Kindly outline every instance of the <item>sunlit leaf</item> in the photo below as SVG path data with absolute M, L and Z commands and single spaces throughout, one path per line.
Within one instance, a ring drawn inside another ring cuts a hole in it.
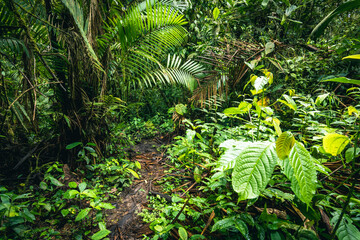
M 268 183 L 272 174 L 278 158 L 276 152 L 274 143 L 262 142 L 255 142 L 250 145 L 243 150 L 236 160 L 235 166 L 232 175 L 232 185 L 234 189 L 239 195 L 239 201 L 259 197 L 260 192 L 264 190 Z
M 224 154 L 221 155 L 218 161 L 216 167 L 217 165 L 216 170 L 221 171 L 225 171 L 225 170 L 234 168 L 236 159 L 244 149 L 252 144 L 251 142 L 244 142 L 231 139 L 224 142 L 219 145 L 219 148 L 224 148 L 225 150 Z
M 282 160 L 283 160 L 289 156 L 291 150 L 295 143 L 295 139 L 291 132 L 283 132 L 279 137 L 276 142 L 276 148 L 277 156 Z
M 106 229 L 103 230 L 101 230 L 97 232 L 89 238 L 91 238 L 93 240 L 99 240 L 104 238 L 109 234 L 112 232 Z
M 188 235 L 186 230 L 182 227 L 181 226 L 178 230 L 179 235 L 181 240 L 187 240 L 188 239 Z
M 353 59 L 360 60 L 360 54 L 356 54 L 358 55 L 351 55 L 343 58 L 342 60 L 347 59 Z
M 267 55 L 275 50 L 275 44 L 272 42 L 268 42 L 267 44 L 266 42 L 265 49 L 265 55 Z
M 217 19 L 220 13 L 220 11 L 216 6 L 213 11 L 213 16 L 215 20 Z
M 348 137 L 340 134 L 334 133 L 329 133 L 331 134 L 327 134 L 323 139 L 323 146 L 326 152 L 332 154 L 330 155 L 336 156 L 341 153 L 348 144 L 350 141 Z
M 345 77 L 338 77 L 340 78 L 336 78 L 324 80 L 321 82 L 333 82 L 344 83 L 353 84 L 360 85 L 360 80 L 349 79 Z
M 291 187 L 299 199 L 308 204 L 310 203 L 315 193 L 317 177 L 314 163 L 310 154 L 301 143 L 296 142 L 291 150 L 288 158 L 283 161 L 285 166 L 284 171 L 285 175 L 291 180 Z

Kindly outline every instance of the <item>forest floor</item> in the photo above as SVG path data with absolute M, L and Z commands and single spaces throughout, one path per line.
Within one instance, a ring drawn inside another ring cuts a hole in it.
M 144 235 L 149 235 L 153 232 L 149 228 L 149 223 L 143 222 L 141 217 L 137 215 L 144 209 L 149 209 L 147 206 L 147 196 L 152 195 L 158 195 L 164 198 L 168 201 L 172 201 L 169 195 L 162 193 L 161 187 L 156 182 L 166 175 L 165 170 L 169 168 L 165 163 L 165 152 L 159 152 L 157 149 L 162 145 L 159 141 L 151 140 L 147 140 L 135 146 L 131 149 L 135 152 L 131 157 L 132 160 L 137 161 L 141 164 L 141 169 L 139 173 L 141 179 L 134 180 L 133 184 L 122 192 L 117 202 L 112 204 L 116 206 L 116 208 L 107 211 L 108 228 L 113 232 L 110 235 L 110 239 L 117 240 L 130 240 L 143 239 Z

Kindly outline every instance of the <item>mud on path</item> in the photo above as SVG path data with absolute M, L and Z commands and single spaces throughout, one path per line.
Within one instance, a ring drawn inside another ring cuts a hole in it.
M 153 232 L 149 229 L 149 224 L 145 223 L 138 214 L 147 206 L 147 196 L 150 194 L 157 194 L 169 201 L 170 196 L 161 193 L 160 187 L 155 185 L 154 183 L 162 178 L 165 174 L 164 172 L 167 168 L 164 163 L 165 159 L 164 153 L 158 152 L 157 148 L 163 144 L 150 140 L 137 145 L 132 148 L 133 153 L 131 159 L 138 161 L 141 165 L 141 170 L 139 171 L 140 179 L 133 180 L 133 184 L 122 192 L 117 202 L 113 204 L 117 207 L 107 211 L 107 227 L 111 230 L 110 239 L 117 240 L 132 240 L 143 239 L 144 234 L 148 235 Z

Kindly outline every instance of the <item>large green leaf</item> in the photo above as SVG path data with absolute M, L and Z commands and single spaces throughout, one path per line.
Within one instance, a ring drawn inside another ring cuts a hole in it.
M 360 7 L 360 1 L 358 0 L 353 0 L 355 1 L 350 1 L 342 4 L 335 9 L 326 16 L 313 30 L 310 35 L 311 37 L 316 38 L 320 36 L 324 31 L 333 18 L 340 14 L 353 9 L 358 8 Z
M 291 183 L 291 187 L 300 200 L 308 204 L 310 203 L 314 194 L 315 194 L 317 177 L 315 165 L 310 154 L 301 143 L 295 142 L 294 146 L 290 152 L 289 157 L 284 162 L 284 172 L 286 176 L 290 179 Z
M 276 142 L 276 150 L 278 157 L 282 160 L 284 160 L 289 154 L 291 150 L 295 143 L 295 139 L 291 132 L 283 132 L 279 137 Z
M 197 85 L 197 77 L 199 77 L 201 72 L 204 70 L 203 66 L 191 60 L 187 60 L 186 62 L 182 64 L 182 59 L 175 55 L 168 55 L 167 65 L 164 68 L 160 65 L 159 69 L 151 71 L 144 75 L 146 85 L 152 86 L 157 83 L 171 83 L 169 84 L 177 83 L 185 86 L 192 91 L 194 90 Z
M 247 113 L 248 113 L 252 106 L 253 105 L 247 102 L 241 102 L 238 107 L 233 107 L 227 108 L 224 110 L 224 114 L 229 115 L 237 114 L 241 115 Z
M 213 18 L 216 20 L 218 17 L 220 13 L 220 11 L 216 6 L 213 11 Z
M 345 77 L 338 77 L 340 78 L 336 78 L 324 80 L 321 82 L 333 82 L 344 83 L 353 84 L 360 85 L 360 80 L 349 79 Z
M 236 160 L 235 167 L 232 174 L 232 184 L 234 189 L 239 195 L 239 200 L 251 199 L 259 196 L 260 192 L 264 190 L 268 183 L 273 172 L 275 166 L 278 160 L 275 148 L 275 143 L 263 142 L 255 142 L 250 145 L 243 150 L 240 155 Z
M 259 91 L 264 89 L 265 85 L 269 82 L 269 78 L 264 76 L 259 76 L 261 77 L 257 77 L 252 83 L 254 88 L 255 88 L 256 92 L 260 92 Z
M 217 163 L 215 171 L 216 170 L 221 171 L 225 171 L 225 170 L 234 168 L 236 159 L 244 149 L 252 144 L 251 142 L 238 141 L 236 140 L 230 139 L 220 144 L 219 147 L 225 149 L 225 151 L 223 155 L 221 155 Z
M 324 150 L 328 153 L 333 154 L 331 155 L 336 156 L 341 153 L 348 144 L 350 141 L 348 137 L 340 134 L 334 133 L 329 133 L 331 134 L 327 134 L 323 139 L 323 144 Z

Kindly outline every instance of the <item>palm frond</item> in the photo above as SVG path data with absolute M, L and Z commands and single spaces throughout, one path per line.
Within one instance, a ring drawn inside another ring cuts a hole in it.
M 84 16 L 83 11 L 79 3 L 75 0 L 62 0 L 62 2 L 69 11 L 71 14 L 80 34 L 88 52 L 90 56 L 98 70 L 103 71 L 101 64 L 97 56 L 87 38 L 86 33 L 86 23 L 84 19 Z
M 194 90 L 197 85 L 198 80 L 197 78 L 201 77 L 202 73 L 204 69 L 203 66 L 198 63 L 191 60 L 187 60 L 184 64 L 180 57 L 175 55 L 168 55 L 166 67 L 161 67 L 161 68 L 148 73 L 144 77 L 149 85 L 154 85 L 160 82 L 166 84 L 172 84 L 177 83 L 185 86 L 192 91 Z
M 353 0 L 355 1 L 350 1 L 342 4 L 328 14 L 312 31 L 310 35 L 310 37 L 317 39 L 315 38 L 317 38 L 324 32 L 326 28 L 332 20 L 334 18 L 340 14 L 341 14 L 347 11 L 353 10 L 360 7 L 360 1 L 358 0 Z
M 160 4 L 168 6 L 170 6 L 176 10 L 178 10 L 181 12 L 182 12 L 189 8 L 191 4 L 191 1 L 189 0 L 178 1 L 170 0 L 145 0 L 147 1 L 140 2 L 137 6 L 137 8 L 141 11 L 147 10 L 146 9 L 148 4 L 151 4 L 149 5 L 153 6 L 156 4 Z
M 29 53 L 28 50 L 25 45 L 23 41 L 15 38 L 1 38 L 1 35 L 0 38 L 0 48 L 3 52 L 4 50 L 13 53 L 22 54 L 24 51 L 29 57 Z

